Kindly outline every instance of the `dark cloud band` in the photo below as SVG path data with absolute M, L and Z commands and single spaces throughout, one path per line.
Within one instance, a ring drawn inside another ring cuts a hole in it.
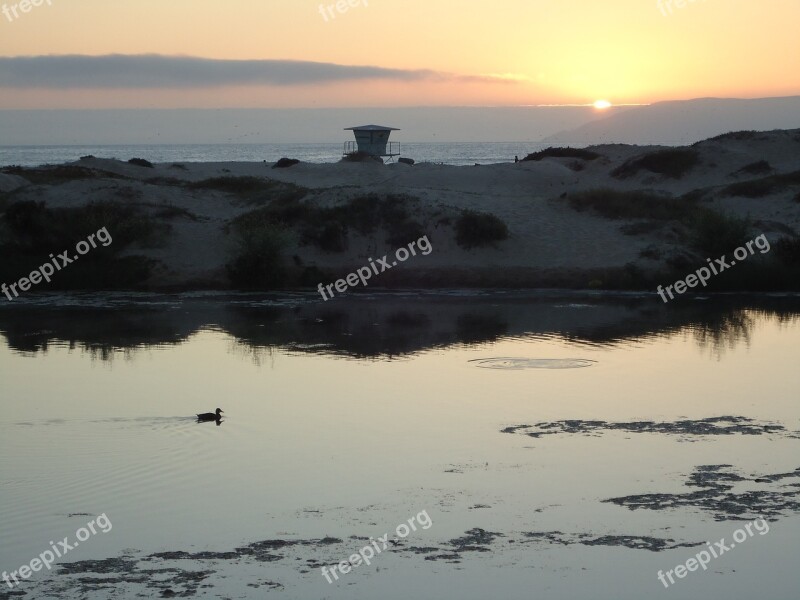
M 0 57 L 0 88 L 37 88 L 60 89 L 100 88 L 113 89 L 140 88 L 202 88 L 241 85 L 261 85 L 284 86 L 331 83 L 354 80 L 442 81 L 498 81 L 493 77 L 459 76 L 427 70 L 390 69 L 373 66 L 355 66 L 305 61 L 277 60 L 225 60 L 191 57 L 152 55 L 107 55 L 103 56 L 63 55 L 56 56 Z

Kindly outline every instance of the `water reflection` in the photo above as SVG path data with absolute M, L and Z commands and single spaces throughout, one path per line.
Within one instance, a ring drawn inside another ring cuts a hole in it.
M 322 304 L 314 294 L 253 295 L 241 294 L 194 294 L 160 295 L 137 294 L 47 295 L 3 305 L 0 309 L 0 330 L 13 350 L 29 353 L 45 352 L 53 345 L 80 349 L 103 361 L 122 354 L 129 358 L 142 349 L 179 344 L 198 332 L 211 329 L 231 334 L 239 347 L 260 360 L 273 349 L 356 358 L 393 358 L 437 348 L 484 343 L 508 338 L 555 337 L 579 344 L 607 346 L 689 331 L 700 346 L 718 354 L 741 343 L 749 344 L 751 333 L 759 323 L 770 320 L 791 324 L 800 316 L 800 296 L 727 296 L 664 305 L 657 298 L 633 294 L 597 294 L 528 292 L 452 293 L 398 293 L 354 295 Z

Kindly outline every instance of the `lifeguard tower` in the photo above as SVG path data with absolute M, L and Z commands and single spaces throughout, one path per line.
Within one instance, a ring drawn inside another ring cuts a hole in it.
M 346 128 L 344 129 L 354 131 L 355 141 L 345 141 L 343 154 L 345 157 L 360 154 L 381 158 L 389 157 L 390 161 L 393 157 L 400 155 L 400 146 L 399 142 L 389 142 L 389 137 L 392 131 L 398 131 L 399 129 L 390 127 L 375 125 L 366 125 L 362 126 Z

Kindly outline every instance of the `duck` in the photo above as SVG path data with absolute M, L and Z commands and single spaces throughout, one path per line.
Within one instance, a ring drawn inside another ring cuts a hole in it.
M 221 419 L 221 415 L 224 411 L 218 407 L 215 413 L 203 413 L 197 414 L 198 421 L 218 421 Z

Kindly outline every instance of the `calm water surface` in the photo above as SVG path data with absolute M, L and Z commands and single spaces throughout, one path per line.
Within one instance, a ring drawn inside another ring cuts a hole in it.
M 363 294 L 322 304 L 314 294 L 257 295 L 202 293 L 176 295 L 124 294 L 41 295 L 0 307 L 0 376 L 3 404 L 0 444 L 0 571 L 14 571 L 103 512 L 114 528 L 89 538 L 58 563 L 128 557 L 137 572 L 169 566 L 206 573 L 195 597 L 384 598 L 738 598 L 789 599 L 797 592 L 796 560 L 800 537 L 800 429 L 800 297 L 720 297 L 667 306 L 645 295 L 451 291 L 446 293 Z M 703 548 L 668 546 L 719 540 L 760 514 L 770 517 L 770 528 L 665 591 L 655 574 L 685 562 Z M 329 586 L 318 566 L 335 564 L 424 510 L 433 522 Z M 719 467 L 735 476 L 706 503 L 638 508 L 605 500 L 647 494 L 684 495 L 704 488 L 690 479 L 699 466 Z M 28 598 L 105 598 L 110 592 L 54 570 L 22 584 Z M 174 561 L 146 557 L 162 552 L 228 552 L 265 539 L 304 543 L 271 546 L 273 558 L 257 560 L 251 555 Z M 188 590 L 182 581 L 170 579 L 160 587 L 127 575 L 112 585 L 120 598 L 159 597 L 161 589 Z M 225 421 L 197 424 L 193 414 L 223 408 Z M 630 538 L 668 540 L 666 549 L 637 548 Z M 751 420 L 707 422 L 716 417 L 746 418 Z M 753 429 L 722 431 L 737 422 Z M 121 577 L 92 571 L 80 577 Z M 669 424 L 656 432 L 641 423 Z M 475 534 L 474 543 L 452 541 Z

